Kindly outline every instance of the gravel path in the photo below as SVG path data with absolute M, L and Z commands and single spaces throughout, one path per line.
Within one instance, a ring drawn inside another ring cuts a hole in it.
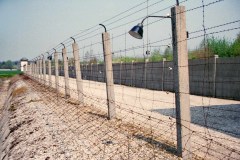
M 159 142 L 157 143 L 150 139 L 147 139 L 149 132 L 143 128 L 126 123 L 119 119 L 108 121 L 104 112 L 102 111 L 90 106 L 80 106 L 75 104 L 74 100 L 67 100 L 62 97 L 62 95 L 57 95 L 51 89 L 47 88 L 30 80 L 25 79 L 24 82 L 20 80 L 15 85 L 12 90 L 15 90 L 23 87 L 27 87 L 27 91 L 23 93 L 19 94 L 15 97 L 9 97 L 11 100 L 5 112 L 9 112 L 9 133 L 1 143 L 2 144 L 8 144 L 8 152 L 6 148 L 1 151 L 2 159 L 57 159 L 178 159 L 171 147 Z M 1 128 L 2 131 L 7 128 Z M 10 107 L 14 105 L 14 109 Z
M 240 159 L 240 129 L 239 125 L 240 121 L 239 115 L 240 111 L 240 101 L 229 100 L 190 95 L 191 113 L 191 128 L 192 148 L 192 152 L 206 159 Z M 165 141 L 169 141 L 174 147 L 176 144 L 176 134 L 175 105 L 175 97 L 174 93 L 150 90 L 146 89 L 130 87 L 121 85 L 116 85 L 114 86 L 117 111 L 117 116 L 124 121 L 147 128 L 153 132 L 151 136 L 160 137 Z M 98 108 L 106 112 L 107 107 L 106 96 L 106 88 L 105 83 L 83 80 L 84 99 L 84 103 Z M 70 83 L 71 97 L 77 99 L 76 84 L 76 80 L 71 78 L 70 79 Z M 59 77 L 59 88 L 62 94 L 64 92 L 64 77 Z M 52 76 L 53 84 L 54 82 L 54 76 Z

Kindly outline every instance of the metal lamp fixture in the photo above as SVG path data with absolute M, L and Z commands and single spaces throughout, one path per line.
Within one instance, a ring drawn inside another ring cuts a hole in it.
M 52 60 L 52 55 L 49 55 L 49 52 L 46 52 L 48 55 L 47 59 L 50 60 Z
M 48 60 L 52 60 L 52 56 L 50 54 L 47 58 Z
M 143 38 L 143 25 L 144 24 L 140 23 L 139 24 L 133 27 L 129 32 L 130 35 L 134 37 L 134 38 L 141 39 Z
M 171 16 L 169 15 L 167 16 L 148 16 L 143 19 L 142 22 L 133 27 L 129 32 L 129 34 L 135 38 L 140 39 L 144 38 L 143 37 L 143 24 L 144 20 L 150 17 L 161 18 L 171 18 Z M 179 6 L 179 0 L 176 0 L 176 6 Z
M 161 18 L 171 18 L 171 16 L 148 16 L 144 18 L 141 23 L 138 24 L 131 29 L 128 33 L 135 38 L 140 39 L 144 38 L 143 37 L 143 24 L 144 20 L 150 17 Z

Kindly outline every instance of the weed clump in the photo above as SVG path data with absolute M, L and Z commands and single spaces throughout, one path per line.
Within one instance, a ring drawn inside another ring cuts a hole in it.
M 9 109 L 9 111 L 13 111 L 12 112 L 16 110 L 16 107 L 12 104 Z
M 14 90 L 13 90 L 12 94 L 13 98 L 22 94 L 26 93 L 27 89 L 26 87 L 22 87 L 18 88 Z

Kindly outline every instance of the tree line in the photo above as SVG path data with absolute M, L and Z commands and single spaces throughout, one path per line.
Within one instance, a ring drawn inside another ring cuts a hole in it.
M 17 66 L 19 62 L 18 61 L 14 61 L 9 60 L 5 61 L 0 62 L 0 69 L 17 69 L 18 67 Z
M 200 42 L 199 46 L 192 50 L 188 50 L 188 55 L 189 59 L 201 59 L 213 57 L 214 55 L 218 55 L 220 57 L 233 57 L 240 56 L 240 33 L 238 33 L 236 39 L 232 40 L 228 39 L 224 37 L 222 38 L 211 36 L 212 37 L 207 37 L 203 40 Z M 165 58 L 168 62 L 173 60 L 173 50 L 171 46 L 166 46 L 166 47 L 163 52 L 160 48 L 155 48 L 151 51 L 146 51 L 146 54 L 137 57 L 129 56 L 116 56 L 112 52 L 113 56 L 113 60 L 112 58 L 113 63 L 119 63 L 123 62 L 125 63 L 140 62 L 144 62 L 147 60 L 150 62 L 157 62 L 161 61 Z M 97 58 L 94 54 L 92 49 L 89 53 L 87 50 L 84 55 L 82 61 L 81 59 L 81 64 L 103 64 L 105 60 Z M 69 58 L 69 65 L 74 65 L 74 60 L 73 58 Z
M 208 37 L 204 40 L 202 40 L 202 41 L 196 49 L 190 51 L 189 49 L 188 53 L 189 59 L 193 59 L 208 58 L 215 56 L 213 55 L 217 55 L 220 57 L 233 57 L 240 56 L 240 32 L 235 40 L 230 40 L 224 37 L 222 38 L 211 36 L 213 37 Z M 143 62 L 147 59 L 151 62 L 155 62 L 162 61 L 164 57 L 166 60 L 171 61 L 173 60 L 173 51 L 171 47 L 166 47 L 166 49 L 162 52 L 159 48 L 152 51 L 151 51 L 149 56 L 147 55 L 142 58 L 143 57 L 121 57 L 113 58 L 113 63 L 117 63 L 124 62 L 129 63 L 133 61 L 136 62 Z

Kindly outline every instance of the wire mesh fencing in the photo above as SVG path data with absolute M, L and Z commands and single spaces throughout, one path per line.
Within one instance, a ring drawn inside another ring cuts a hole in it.
M 187 51 L 189 56 L 188 65 L 180 66 L 180 69 L 186 67 L 190 75 L 178 85 L 183 86 L 189 81 L 189 92 L 179 92 L 183 96 L 187 95 L 190 106 L 190 120 L 185 120 L 185 117 L 178 119 L 177 115 L 184 111 L 184 107 L 179 111 L 175 108 L 178 104 L 177 100 L 176 82 L 180 75 L 176 77 L 176 58 L 173 53 L 175 44 L 172 39 L 170 28 L 168 33 L 164 33 L 162 39 L 157 38 L 150 41 L 149 37 L 153 36 L 150 31 L 155 29 L 156 25 L 168 25 L 166 21 L 162 18 L 146 21 L 147 37 L 140 41 L 130 39 L 125 29 L 141 20 L 147 16 L 162 14 L 176 5 L 172 2 L 162 1 L 145 1 L 105 21 L 107 32 L 101 27 L 97 25 L 71 37 L 43 55 L 34 59 L 25 73 L 32 79 L 27 82 L 42 97 L 44 105 L 48 106 L 49 113 L 54 113 L 54 117 L 64 124 L 55 124 L 50 115 L 45 117 L 47 121 L 51 122 L 50 128 L 54 137 L 61 140 L 62 148 L 64 157 L 88 159 L 177 159 L 178 157 L 198 159 L 240 159 L 240 135 L 239 124 L 240 90 L 239 79 L 240 57 L 217 57 L 210 47 L 211 36 L 217 36 L 223 34 L 232 34 L 239 30 L 239 20 L 213 25 L 207 23 L 208 11 L 213 7 L 225 2 L 221 0 L 197 1 L 193 7 L 190 0 L 180 1 L 180 5 L 191 6 L 183 12 L 189 17 L 199 13 L 202 20 L 187 33 L 187 38 L 176 42 L 177 46 L 184 43 L 191 44 L 196 41 L 201 41 L 201 48 Z M 183 143 L 189 146 L 182 145 L 182 151 L 178 149 L 179 122 L 183 123 L 187 122 L 189 126 L 179 124 L 187 132 Z M 111 69 L 107 68 L 107 58 L 110 54 Z M 182 12 L 170 16 L 172 17 L 184 14 Z M 106 55 L 106 47 L 110 53 Z M 106 40 L 105 33 L 110 37 Z M 108 117 L 111 113 L 115 117 Z

